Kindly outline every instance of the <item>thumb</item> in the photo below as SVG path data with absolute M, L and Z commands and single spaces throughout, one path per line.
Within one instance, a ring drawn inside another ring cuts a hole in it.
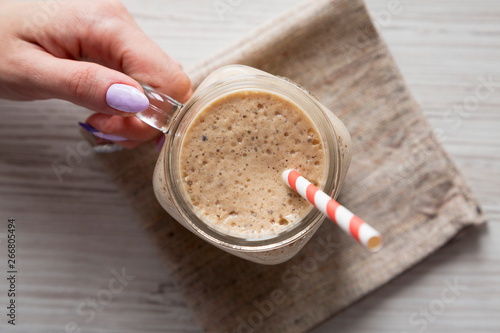
M 32 85 L 35 89 L 39 89 L 46 98 L 56 98 L 63 99 L 97 112 L 112 115 L 124 115 L 144 111 L 150 104 L 139 83 L 130 77 L 120 72 L 95 63 L 57 58 L 47 54 L 42 54 L 43 59 L 38 58 L 37 64 L 42 64 L 36 69 L 37 75 L 32 76 Z

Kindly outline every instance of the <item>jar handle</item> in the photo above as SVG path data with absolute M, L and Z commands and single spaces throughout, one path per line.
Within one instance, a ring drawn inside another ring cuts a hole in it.
M 145 110 L 134 115 L 147 124 L 161 131 L 166 134 L 170 130 L 171 125 L 181 109 L 185 105 L 168 96 L 159 92 L 150 86 L 141 83 L 145 94 L 149 101 L 149 107 Z

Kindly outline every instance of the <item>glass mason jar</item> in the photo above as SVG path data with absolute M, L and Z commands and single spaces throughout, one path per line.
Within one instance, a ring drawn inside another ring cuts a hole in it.
M 142 120 L 165 133 L 165 142 L 156 165 L 153 178 L 154 191 L 159 202 L 168 213 L 186 228 L 204 240 L 225 251 L 242 258 L 261 264 L 278 264 L 291 258 L 302 248 L 319 227 L 325 218 L 319 210 L 311 208 L 302 216 L 301 220 L 282 232 L 263 238 L 249 238 L 226 234 L 216 229 L 199 217 L 184 189 L 180 169 L 180 156 L 183 140 L 191 123 L 196 116 L 208 103 L 221 96 L 230 92 L 255 89 L 267 91 L 284 96 L 302 108 L 316 127 L 322 139 L 325 152 L 325 164 L 323 180 L 319 187 L 324 191 L 336 197 L 344 181 L 351 158 L 351 139 L 346 127 L 338 118 L 307 91 L 287 79 L 275 76 L 250 67 L 239 65 L 231 65 L 220 68 L 209 75 L 200 85 L 187 103 L 183 105 L 147 86 L 143 86 L 146 94 L 150 101 L 150 108 L 136 115 Z

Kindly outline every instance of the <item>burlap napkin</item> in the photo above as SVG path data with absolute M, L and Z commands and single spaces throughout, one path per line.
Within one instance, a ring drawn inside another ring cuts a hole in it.
M 290 261 L 276 266 L 264 266 L 248 262 L 220 251 L 197 238 L 168 216 L 157 203 L 152 190 L 151 175 L 158 154 L 150 146 L 100 157 L 158 246 L 165 262 L 205 332 L 304 332 L 393 278 L 443 245 L 465 227 L 482 223 L 484 217 L 461 176 L 438 143 L 418 106 L 412 98 L 386 47 L 378 35 L 361 0 L 315 0 L 307 2 L 189 71 L 196 85 L 211 71 L 225 64 L 238 63 L 256 67 L 277 75 L 288 77 L 308 89 L 343 120 L 350 131 L 353 141 L 353 160 L 339 201 L 383 233 L 386 244 L 382 251 L 372 255 L 348 237 L 333 224 L 325 222 L 316 235 L 297 256 Z

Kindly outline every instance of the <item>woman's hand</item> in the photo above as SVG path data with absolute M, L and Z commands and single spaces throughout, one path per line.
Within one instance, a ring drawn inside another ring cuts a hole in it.
M 101 0 L 71 1 L 67 0 L 42 3 L 0 1 L 0 98 L 28 100 L 57 98 L 64 99 L 97 112 L 88 118 L 87 122 L 100 132 L 110 134 L 120 145 L 130 148 L 137 146 L 158 136 L 159 132 L 131 115 L 146 108 L 147 100 L 138 81 L 145 83 L 183 103 L 192 93 L 191 82 L 178 63 L 167 55 L 142 32 L 124 6 L 118 0 Z

